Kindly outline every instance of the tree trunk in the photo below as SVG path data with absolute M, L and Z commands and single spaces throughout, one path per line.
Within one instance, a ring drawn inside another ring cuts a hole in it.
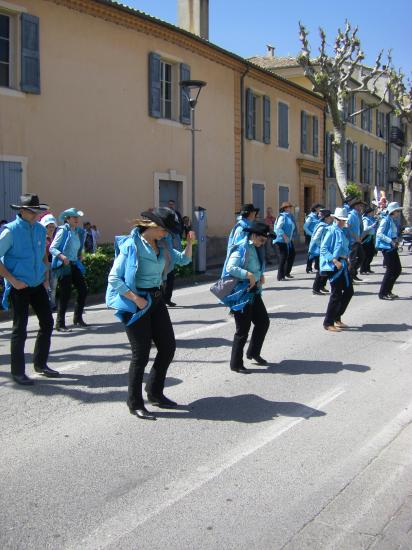
M 403 213 L 406 220 L 406 224 L 411 227 L 412 223 L 412 170 L 411 166 L 412 160 L 412 144 L 410 144 L 408 151 L 405 157 L 405 163 L 406 167 L 402 179 L 404 187 Z
M 338 187 L 343 198 L 345 195 L 345 189 L 347 185 L 347 179 L 345 159 L 344 151 L 345 145 L 345 130 L 334 126 L 334 140 L 333 144 L 334 164 L 335 171 L 336 175 L 336 179 Z

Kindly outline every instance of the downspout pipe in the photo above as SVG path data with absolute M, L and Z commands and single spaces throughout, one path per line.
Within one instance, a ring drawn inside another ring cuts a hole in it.
M 248 65 L 245 70 L 242 74 L 240 81 L 240 94 L 241 102 L 240 100 L 241 112 L 241 156 L 241 205 L 245 203 L 245 151 L 244 153 L 245 145 L 245 103 L 244 84 L 244 80 L 246 76 L 250 69 Z

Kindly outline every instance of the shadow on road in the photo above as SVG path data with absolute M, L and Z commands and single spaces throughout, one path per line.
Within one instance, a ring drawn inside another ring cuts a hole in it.
M 281 318 L 295 320 L 304 319 L 314 317 L 324 317 L 326 313 L 310 312 L 277 312 L 273 313 L 269 313 L 269 318 Z
M 200 420 L 223 421 L 228 421 L 248 423 L 255 423 L 269 421 L 276 417 L 285 416 L 285 417 L 306 418 L 325 416 L 326 413 L 300 403 L 292 402 L 281 402 L 271 401 L 254 394 L 245 394 L 229 397 L 213 397 L 203 398 L 190 403 L 185 411 L 183 407 L 180 410 L 163 412 L 156 411 L 156 416 L 161 417 L 188 419 L 195 418 Z
M 177 338 L 176 343 L 177 347 L 181 349 L 184 348 L 191 348 L 195 349 L 199 348 L 222 347 L 220 346 L 232 347 L 232 341 L 225 338 L 214 338 L 212 337 L 210 338 L 181 339 Z
M 394 332 L 407 331 L 412 329 L 412 326 L 404 323 L 398 324 L 393 324 L 383 323 L 381 324 L 365 324 L 357 328 L 352 328 L 351 331 L 370 332 Z
M 278 374 L 295 375 L 310 374 L 308 375 L 319 374 L 326 374 L 337 373 L 343 370 L 349 370 L 361 373 L 369 371 L 370 367 L 365 365 L 353 364 L 348 364 L 338 361 L 319 361 L 297 360 L 284 360 L 277 364 L 273 363 L 266 368 L 247 369 L 252 373 L 258 373 L 265 374 L 269 373 Z

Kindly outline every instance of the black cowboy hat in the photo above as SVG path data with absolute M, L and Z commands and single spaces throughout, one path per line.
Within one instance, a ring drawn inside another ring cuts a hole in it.
M 252 213 L 252 212 L 256 212 L 256 214 L 261 210 L 257 207 L 255 207 L 252 203 L 248 203 L 243 205 L 239 213 L 243 216 L 246 216 Z
M 323 209 L 324 207 L 324 205 L 320 203 L 316 203 L 311 206 L 311 212 L 315 212 L 317 208 Z
M 349 201 L 349 206 L 352 207 L 353 207 L 359 204 L 366 206 L 367 206 L 367 203 L 362 200 L 363 199 L 357 198 L 353 198 L 353 199 Z
M 328 209 L 323 208 L 319 211 L 319 215 L 321 219 L 324 219 L 330 216 L 331 216 L 331 211 Z
M 243 229 L 244 231 L 248 233 L 266 237 L 273 237 L 273 239 L 276 235 L 270 231 L 270 229 L 269 225 L 265 224 L 264 222 L 258 221 L 253 221 L 250 226 L 247 227 Z
M 141 213 L 142 216 L 152 221 L 157 225 L 170 233 L 178 234 L 180 230 L 180 225 L 176 218 L 176 214 L 172 209 L 165 207 L 154 208 L 153 211 L 145 211 Z
M 35 212 L 40 212 L 49 210 L 49 206 L 45 204 L 40 204 L 38 195 L 28 193 L 20 196 L 20 204 L 16 205 L 17 204 L 10 204 L 10 207 L 15 210 L 26 209 Z
M 368 214 L 375 211 L 376 209 L 376 207 L 374 206 L 370 206 L 366 208 L 365 209 L 363 213 L 365 214 Z

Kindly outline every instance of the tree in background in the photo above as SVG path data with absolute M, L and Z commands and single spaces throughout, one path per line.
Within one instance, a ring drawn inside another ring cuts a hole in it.
M 321 40 L 318 57 L 311 59 L 311 51 L 308 40 L 308 30 L 299 22 L 300 31 L 301 51 L 297 58 L 297 62 L 303 67 L 305 75 L 313 85 L 313 91 L 319 93 L 326 101 L 333 125 L 333 157 L 337 183 L 343 197 L 348 184 L 346 171 L 344 150 L 346 141 L 346 122 L 365 111 L 376 107 L 384 101 L 386 93 L 377 96 L 377 81 L 387 75 L 388 71 L 387 66 L 382 66 L 381 62 L 383 51 L 380 52 L 372 69 L 354 79 L 354 74 L 363 60 L 364 56 L 359 38 L 357 37 L 358 27 L 353 29 L 350 23 L 346 21 L 345 30 L 338 29 L 338 33 L 333 48 L 333 54 L 327 54 L 326 32 L 321 28 L 319 29 Z M 374 93 L 377 99 L 375 104 L 369 104 L 367 108 L 350 113 L 346 107 L 350 97 L 361 92 Z
M 401 175 L 404 188 L 404 196 L 403 209 L 405 218 L 408 225 L 412 225 L 412 155 L 412 82 L 405 83 L 405 75 L 400 71 L 395 71 L 392 67 L 389 77 L 389 87 L 391 94 L 391 101 L 395 108 L 395 114 L 400 118 L 401 122 L 406 123 L 408 131 L 408 142 L 406 145 L 406 153 L 400 160 L 399 171 Z

